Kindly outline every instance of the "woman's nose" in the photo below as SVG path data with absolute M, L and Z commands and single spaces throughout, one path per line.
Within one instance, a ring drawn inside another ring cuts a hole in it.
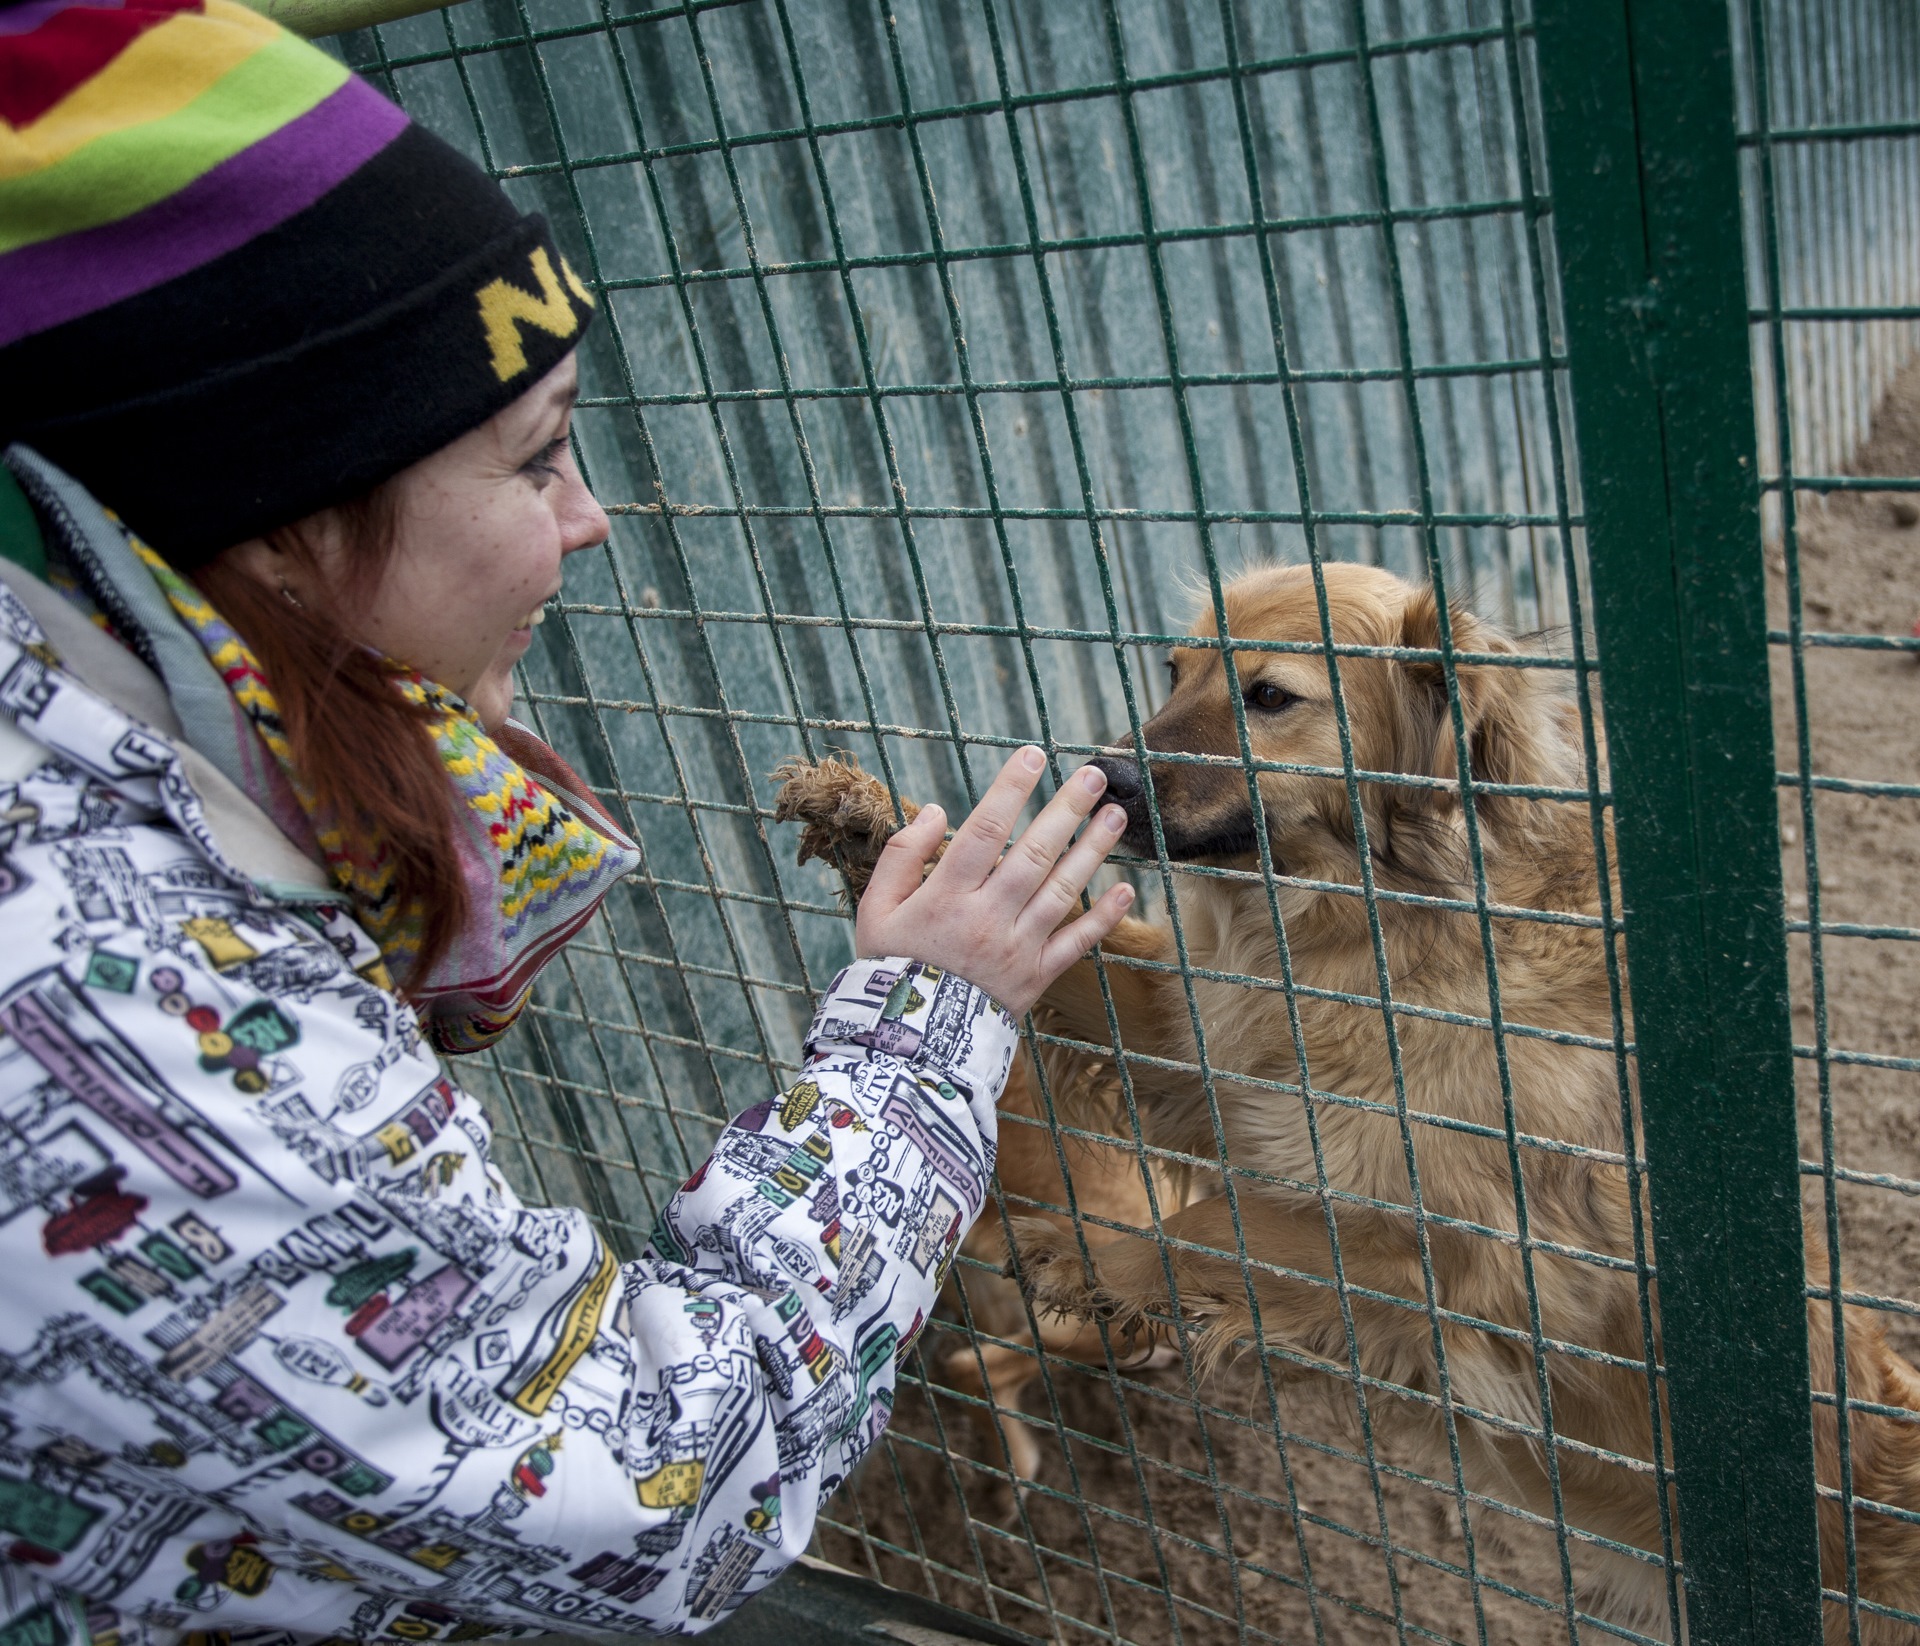
M 562 517 L 563 553 L 570 553 L 604 543 L 610 534 L 610 519 L 576 469 L 574 483 L 566 500 Z

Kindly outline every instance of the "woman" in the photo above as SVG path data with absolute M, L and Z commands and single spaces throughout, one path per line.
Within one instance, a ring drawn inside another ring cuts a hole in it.
M 1098 773 L 1071 781 L 1001 860 L 1042 758 L 1017 753 L 924 882 L 944 824 L 934 807 L 896 838 L 857 915 L 858 960 L 827 991 L 795 1087 L 739 1117 L 660 1218 L 645 1255 L 620 1266 L 575 1210 L 522 1208 L 489 1163 L 487 1119 L 435 1056 L 490 1043 L 512 1022 L 535 975 L 638 855 L 559 758 L 508 719 L 512 671 L 569 555 L 608 532 L 570 452 L 575 349 L 594 303 L 536 218 L 329 59 L 226 0 L 34 0 L 0 10 L 0 913 L 0 1256 L 11 1278 L 0 1338 L 0 1630 L 9 1641 L 173 1639 L 188 1629 L 304 1637 L 472 1638 L 515 1628 L 692 1634 L 733 1608 L 805 1548 L 818 1507 L 885 1425 L 896 1375 L 985 1190 L 1017 1016 L 1121 916 L 1123 889 L 1067 920 L 1122 820 L 1098 803 Z

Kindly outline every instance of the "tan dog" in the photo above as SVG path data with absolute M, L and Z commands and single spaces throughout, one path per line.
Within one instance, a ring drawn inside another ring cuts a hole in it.
M 1410 1124 L 1403 1131 L 1366 905 L 1360 896 L 1282 884 L 1277 890 L 1297 993 L 1298 1043 L 1283 990 L 1200 979 L 1192 984 L 1231 1162 L 1296 1188 L 1238 1179 L 1234 1186 L 1274 1374 L 1351 1391 L 1345 1289 L 1361 1373 L 1407 1393 L 1369 1391 L 1375 1429 L 1438 1481 L 1451 1475 L 1408 1160 L 1411 1139 L 1458 1439 L 1469 1489 L 1549 1517 L 1553 1509 L 1494 1035 L 1429 1013 L 1490 1018 L 1487 970 L 1476 913 L 1392 900 L 1396 892 L 1472 902 L 1474 893 L 1449 710 L 1439 664 L 1346 656 L 1339 665 L 1357 770 L 1437 778 L 1422 788 L 1363 782 L 1359 791 L 1393 998 L 1397 1039 Z M 1528 1217 L 1532 1259 L 1562 1494 L 1569 1526 L 1652 1554 L 1661 1547 L 1641 1321 L 1631 1264 L 1633 1246 L 1620 1099 L 1612 1053 L 1509 1032 L 1506 1049 Z M 1217 1352 L 1254 1334 L 1227 1195 L 1218 1179 L 1165 1223 L 1174 1246 L 1126 1236 L 1096 1252 L 1094 1274 L 1053 1223 L 1018 1225 L 1021 1267 L 1037 1303 L 1068 1318 L 1130 1323 L 1176 1314 L 1165 1276 L 1170 1254 L 1182 1317 L 1208 1326 Z M 1151 782 L 1171 859 L 1257 869 L 1252 805 L 1220 650 L 1178 648 L 1171 700 L 1142 730 L 1149 755 L 1221 756 L 1219 763 L 1151 760 Z M 1199 1079 L 1162 1064 L 1196 1065 L 1199 1051 L 1169 928 L 1127 920 L 1102 949 L 1152 965 L 1106 964 L 1127 1053 L 1135 1089 L 1149 1142 L 1204 1157 L 1216 1149 Z M 1456 670 L 1475 782 L 1585 789 L 1575 711 L 1535 670 L 1462 663 Z M 1600 910 L 1590 814 L 1583 805 L 1494 793 L 1476 801 L 1490 904 L 1595 916 Z M 1597 928 L 1494 918 L 1502 1021 L 1612 1041 L 1605 951 Z M 1251 748 L 1259 760 L 1343 771 L 1330 677 L 1321 654 L 1241 650 L 1234 654 Z M 1260 773 L 1258 795 L 1277 873 L 1357 889 L 1362 872 L 1345 778 L 1286 770 Z M 1278 980 L 1282 969 L 1265 886 L 1254 880 L 1177 876 L 1179 908 L 1191 968 Z M 1324 575 L 1336 643 L 1436 649 L 1440 634 L 1434 596 L 1373 568 L 1329 564 Z M 1661 1568 L 1574 1537 L 1571 1552 L 1582 1606 L 1660 1638 L 1669 1628 Z M 1310 572 L 1295 567 L 1242 575 L 1225 594 L 1233 637 L 1320 644 L 1321 624 Z M 1853 1490 L 1859 1497 L 1920 1510 L 1920 1425 L 1899 1418 L 1852 1413 Z M 1862 1510 L 1855 1516 L 1861 1593 L 1871 1601 L 1920 1611 L 1920 1526 Z M 1888 1348 L 1871 1311 L 1847 1309 L 1849 1395 L 1920 1412 L 1920 1374 Z M 1101 1047 L 1110 1035 L 1091 961 L 1056 983 L 1035 1015 L 1043 1030 Z M 1128 804 L 1130 848 L 1154 856 L 1143 777 L 1131 758 L 1103 757 L 1112 798 Z M 1823 1581 L 1845 1589 L 1844 1535 L 1836 1502 L 1821 1503 Z M 1814 1387 L 1832 1391 L 1831 1306 L 1809 1304 Z M 1513 653 L 1512 642 L 1466 613 L 1453 614 L 1453 645 L 1463 653 Z M 1839 1486 L 1833 1407 L 1815 1407 L 1820 1481 Z M 1863 1642 L 1912 1642 L 1920 1631 L 1866 1614 Z M 1303 1048 L 1313 1108 L 1294 1093 L 1233 1078 L 1299 1083 Z M 1824 1282 L 1826 1257 L 1809 1229 L 1809 1274 Z M 1829 1606 L 1829 1639 L 1846 1639 L 1845 1608 Z M 1603 1157 L 1554 1151 L 1526 1139 L 1570 1142 Z
M 1074 1242 L 1071 1206 L 1077 1208 L 1089 1247 L 1111 1243 L 1126 1229 L 1151 1231 L 1155 1204 L 1164 1219 L 1182 1203 L 1170 1175 L 1149 1158 L 1143 1178 L 1141 1158 L 1128 1142 L 1056 1133 L 1045 1124 L 1038 1073 L 1026 1053 L 1017 1058 L 999 1106 L 1002 1121 L 995 1172 L 1009 1216 L 1038 1220 Z M 1016 1418 L 1024 1391 L 1043 1371 L 1027 1308 L 1014 1281 L 970 1267 L 964 1271 L 965 1313 L 978 1337 L 943 1356 L 940 1369 L 947 1386 L 978 1401 L 972 1413 L 993 1461 L 1003 1445 L 1016 1477 L 1036 1477 L 1041 1453 L 1030 1423 Z M 782 781 L 775 819 L 807 823 L 797 860 L 823 859 L 840 870 L 847 902 L 856 902 L 896 824 L 893 799 L 885 785 L 850 762 L 828 758 L 816 765 L 792 762 L 772 774 Z M 1110 1346 L 1120 1366 L 1135 1372 L 1174 1364 L 1178 1354 L 1153 1340 L 1133 1341 L 1055 1312 L 1041 1317 L 1040 1349 L 1049 1357 L 1105 1366 Z M 1111 1060 L 1068 1054 L 1048 1057 L 1049 1087 L 1057 1104 L 1073 1113 L 1118 1116 L 1122 1105 Z M 962 1253 L 995 1270 L 1007 1267 L 1009 1258 L 1001 1209 L 991 1202 L 962 1242 Z M 901 821 L 910 821 L 920 808 L 902 798 Z

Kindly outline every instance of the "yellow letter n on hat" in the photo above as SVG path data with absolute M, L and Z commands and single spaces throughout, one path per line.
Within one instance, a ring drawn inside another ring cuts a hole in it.
M 521 339 L 521 327 L 531 324 L 557 338 L 571 337 L 581 324 L 568 297 L 568 290 L 587 308 L 594 307 L 593 298 L 563 256 L 559 262 L 565 287 L 555 273 L 545 247 L 533 248 L 529 265 L 539 288 L 537 295 L 498 276 L 477 291 L 479 312 L 491 352 L 491 363 L 499 380 L 505 383 L 527 369 L 528 363 Z

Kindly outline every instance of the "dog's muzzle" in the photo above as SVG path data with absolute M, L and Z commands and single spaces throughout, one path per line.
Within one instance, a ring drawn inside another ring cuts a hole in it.
M 1146 784 L 1139 764 L 1126 756 L 1102 754 L 1090 761 L 1107 776 L 1107 789 L 1102 801 L 1118 804 L 1125 810 L 1128 825 L 1119 844 L 1128 852 L 1151 858 L 1157 855 Z M 1258 849 L 1251 817 L 1244 816 L 1211 834 L 1191 835 L 1162 811 L 1162 832 L 1169 860 L 1182 861 L 1212 857 L 1231 857 L 1253 853 Z M 1269 816 L 1268 829 L 1270 840 L 1275 826 Z

